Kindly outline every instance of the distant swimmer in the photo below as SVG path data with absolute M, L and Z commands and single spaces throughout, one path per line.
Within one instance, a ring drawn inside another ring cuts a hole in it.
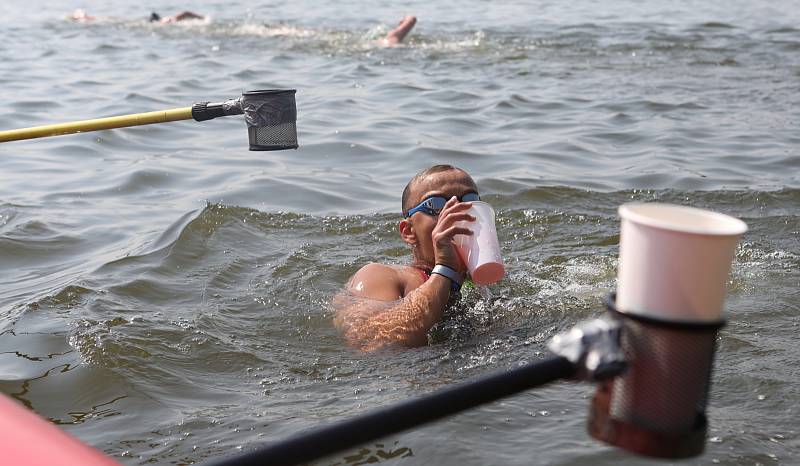
M 149 20 L 152 22 L 166 23 L 170 23 L 182 21 L 187 20 L 204 20 L 205 16 L 189 11 L 184 11 L 175 15 L 166 17 L 162 17 L 155 12 L 151 13 Z
M 475 182 L 464 170 L 448 165 L 435 165 L 418 173 L 407 183 L 401 199 L 403 218 L 397 226 L 401 239 L 411 248 L 412 259 L 409 265 L 371 263 L 363 266 L 351 277 L 342 291 L 334 297 L 332 304 L 336 312 L 334 323 L 350 345 L 366 352 L 394 345 L 409 347 L 423 346 L 428 343 L 428 331 L 443 318 L 445 309 L 460 296 L 459 289 L 468 272 L 455 251 L 454 235 L 471 235 L 473 230 L 457 224 L 461 221 L 473 222 L 476 218 L 468 213 L 473 201 L 481 200 Z
M 82 9 L 77 9 L 73 11 L 70 17 L 71 20 L 81 22 L 86 22 L 95 21 L 96 17 L 88 14 L 87 12 Z
M 415 16 L 408 15 L 401 19 L 397 27 L 391 31 L 381 40 L 381 44 L 387 46 L 397 45 L 403 41 L 406 36 L 416 24 L 417 20 Z
M 188 20 L 206 20 L 205 16 L 189 11 L 183 11 L 174 15 L 165 17 L 160 16 L 158 13 L 152 12 L 149 17 L 149 21 L 165 24 L 166 23 L 173 23 Z M 75 9 L 69 18 L 74 21 L 81 22 L 91 22 L 99 19 L 98 17 L 88 14 L 84 9 Z

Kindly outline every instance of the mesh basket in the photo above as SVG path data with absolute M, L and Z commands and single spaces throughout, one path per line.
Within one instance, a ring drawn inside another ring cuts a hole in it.
M 645 455 L 670 458 L 695 456 L 703 451 L 707 424 L 705 414 L 718 331 L 725 322 L 707 323 L 668 322 L 617 311 L 612 294 L 605 302 L 611 315 L 620 320 L 623 327 L 620 343 L 629 367 L 623 375 L 601 385 L 598 389 L 591 408 L 589 424 L 590 435 L 598 439 Z
M 241 103 L 248 129 L 250 150 L 264 151 L 273 150 L 295 149 L 298 147 L 296 127 L 296 115 L 295 90 L 261 90 L 242 93 Z

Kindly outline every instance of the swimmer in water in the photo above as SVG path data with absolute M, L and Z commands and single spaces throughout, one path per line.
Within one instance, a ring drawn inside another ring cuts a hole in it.
M 81 22 L 88 22 L 95 21 L 96 17 L 88 14 L 87 12 L 82 9 L 75 9 L 69 18 L 74 21 Z
M 417 21 L 416 17 L 409 15 L 402 18 L 396 27 L 386 34 L 379 42 L 382 46 L 394 46 L 400 44 L 414 27 Z M 152 12 L 149 17 L 149 21 L 164 24 L 173 23 L 188 20 L 206 20 L 205 16 L 189 11 L 183 11 L 172 16 L 162 17 L 157 12 Z M 74 21 L 79 22 L 91 22 L 97 20 L 97 17 L 89 14 L 84 9 L 75 9 L 69 18 Z
M 151 22 L 168 23 L 172 23 L 187 20 L 204 20 L 205 16 L 189 11 L 184 11 L 175 15 L 166 17 L 162 17 L 156 13 L 152 12 L 149 19 Z
M 400 44 L 415 25 L 417 21 L 415 16 L 408 15 L 401 19 L 397 27 L 392 30 L 380 41 L 383 46 L 390 46 Z
M 475 182 L 464 170 L 448 165 L 435 165 L 419 173 L 410 180 L 402 195 L 403 218 L 398 225 L 399 237 L 411 247 L 412 260 L 409 265 L 401 266 L 372 263 L 364 266 L 352 276 L 341 293 L 335 297 L 332 304 L 336 310 L 334 323 L 350 345 L 365 351 L 370 351 L 394 344 L 409 347 L 423 346 L 428 343 L 427 333 L 441 319 L 452 296 L 456 295 L 467 273 L 456 252 L 453 237 L 459 234 L 469 235 L 473 233 L 469 228 L 456 226 L 455 222 L 476 220 L 467 211 L 472 206 L 471 201 L 480 200 Z
M 183 11 L 172 16 L 162 17 L 158 14 L 154 12 L 150 14 L 149 19 L 150 22 L 166 23 L 173 23 L 188 20 L 205 20 L 206 17 L 190 11 Z M 74 21 L 81 22 L 91 22 L 97 20 L 98 17 L 88 14 L 84 9 L 75 9 L 69 18 Z

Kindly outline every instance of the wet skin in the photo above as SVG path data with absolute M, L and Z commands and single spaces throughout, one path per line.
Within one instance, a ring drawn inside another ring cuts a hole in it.
M 397 27 L 388 33 L 382 41 L 383 45 L 396 45 L 402 42 L 405 37 L 409 33 L 416 23 L 416 17 L 408 15 L 401 19 Z
M 345 289 L 347 299 L 342 295 L 333 303 L 337 310 L 335 323 L 351 345 L 368 351 L 395 343 L 405 346 L 419 346 L 427 343 L 427 332 L 441 318 L 451 292 L 451 280 L 436 273 L 427 278 L 420 271 L 428 271 L 438 264 L 445 265 L 465 275 L 464 268 L 453 245 L 453 236 L 459 234 L 472 235 L 472 230 L 455 226 L 455 222 L 476 220 L 466 212 L 471 206 L 471 202 L 459 202 L 457 198 L 467 193 L 478 192 L 474 182 L 465 172 L 455 169 L 429 175 L 411 186 L 409 193 L 409 206 L 414 206 L 430 196 L 442 196 L 449 199 L 440 213 L 434 216 L 419 211 L 399 222 L 398 228 L 401 238 L 412 247 L 413 259 L 409 266 L 394 266 L 374 263 L 364 266 L 350 279 Z

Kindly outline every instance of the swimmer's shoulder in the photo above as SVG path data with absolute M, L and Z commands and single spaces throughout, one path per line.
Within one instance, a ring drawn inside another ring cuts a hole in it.
M 346 287 L 352 294 L 373 299 L 386 300 L 394 300 L 402 298 L 402 293 L 404 288 L 405 278 L 403 273 L 398 266 L 376 263 L 369 263 L 360 268 L 350 279 Z

